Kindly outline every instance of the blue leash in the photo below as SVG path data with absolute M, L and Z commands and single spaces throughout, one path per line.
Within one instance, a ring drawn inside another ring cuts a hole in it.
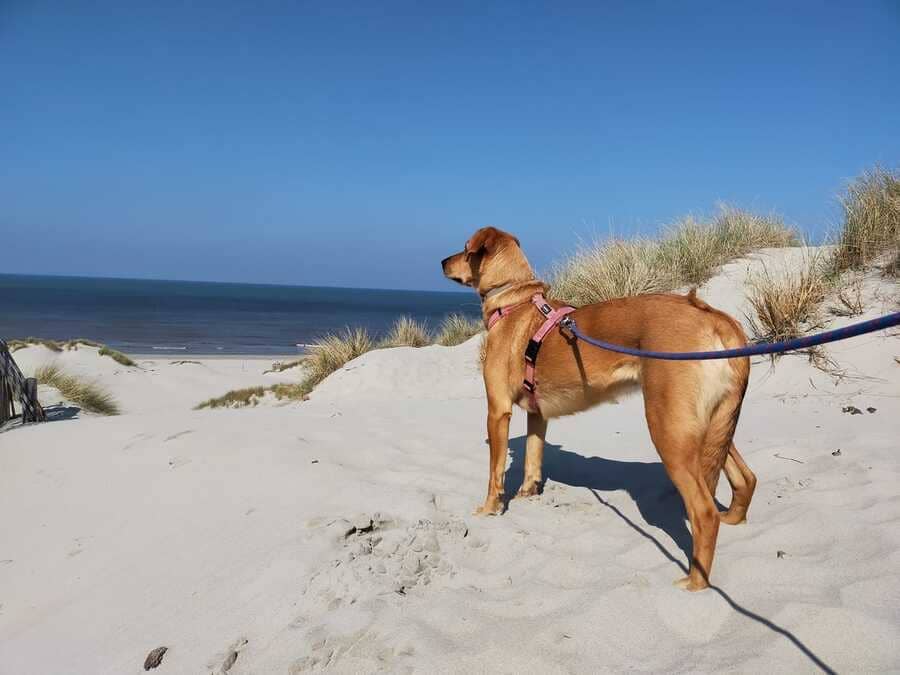
M 672 360 L 707 360 L 733 358 L 787 352 L 811 347 L 857 336 L 900 325 L 900 311 L 871 320 L 817 334 L 774 343 L 760 343 L 739 348 L 715 351 L 683 352 L 661 352 L 640 350 L 610 343 L 589 337 L 580 332 L 571 314 L 560 320 L 560 326 L 569 331 L 578 339 L 596 347 L 619 353 L 645 358 Z

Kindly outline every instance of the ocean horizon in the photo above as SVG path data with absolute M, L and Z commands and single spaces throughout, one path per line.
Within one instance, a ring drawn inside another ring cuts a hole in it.
M 224 282 L 34 275 L 0 274 L 0 339 L 35 337 L 58 340 L 81 338 L 94 340 L 131 354 L 254 355 L 284 355 L 304 353 L 304 348 L 323 336 L 349 326 L 365 328 L 376 337 L 382 336 L 399 316 L 408 315 L 435 329 L 448 314 L 460 313 L 477 318 L 481 312 L 477 296 L 470 292 L 372 289 Z

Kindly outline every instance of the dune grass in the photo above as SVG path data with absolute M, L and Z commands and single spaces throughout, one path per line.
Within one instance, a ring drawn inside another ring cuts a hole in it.
M 432 339 L 424 323 L 418 321 L 408 316 L 401 316 L 395 322 L 386 336 L 378 345 L 380 347 L 397 347 L 401 346 L 418 347 L 426 346 L 432 344 Z
M 850 184 L 841 200 L 844 219 L 833 261 L 834 272 L 839 273 L 849 269 L 861 269 L 885 256 L 886 260 L 885 271 L 895 276 L 900 274 L 900 173 L 877 167 L 864 173 Z
M 125 366 L 132 367 L 137 367 L 137 364 L 128 356 L 116 350 L 110 348 L 104 345 L 98 349 L 98 355 L 103 356 L 108 356 L 118 363 Z
M 18 339 L 12 339 L 8 343 L 11 352 L 31 346 L 42 346 L 54 352 L 60 353 L 64 351 L 77 351 L 81 345 L 98 349 L 98 355 L 107 356 L 124 366 L 137 367 L 136 363 L 128 356 L 101 343 L 92 340 L 81 338 L 66 340 L 56 340 L 31 337 Z
M 864 310 L 862 291 L 863 277 L 867 268 L 878 266 L 886 273 L 896 276 L 900 271 L 900 175 L 877 167 L 866 172 L 850 183 L 841 200 L 844 217 L 841 228 L 832 251 L 806 256 L 798 268 L 774 275 L 766 271 L 748 280 L 748 296 L 753 312 L 748 318 L 755 336 L 762 339 L 779 340 L 798 336 L 822 326 L 820 310 L 826 299 L 832 297 L 835 302 L 828 310 L 833 315 L 848 317 L 861 315 Z
M 316 341 L 310 348 L 310 355 L 302 359 L 303 377 L 298 383 L 280 383 L 264 387 L 260 386 L 230 391 L 223 395 L 200 403 L 194 409 L 205 409 L 227 407 L 245 407 L 257 405 L 260 399 L 268 393 L 272 394 L 279 400 L 303 400 L 321 381 L 353 359 L 375 348 L 375 343 L 365 329 L 347 328 L 339 334 L 330 334 Z
M 485 330 L 482 321 L 470 318 L 460 314 L 451 314 L 444 319 L 435 336 L 435 343 L 442 346 L 454 346 L 462 343 Z
M 261 398 L 265 396 L 267 388 L 260 386 L 233 390 L 221 396 L 209 399 L 195 406 L 196 410 L 212 408 L 233 408 L 255 406 Z
M 831 288 L 826 276 L 827 258 L 822 252 L 806 249 L 799 265 L 774 271 L 765 265 L 762 271 L 748 278 L 748 301 L 754 313 L 746 315 L 754 338 L 767 341 L 780 341 L 795 338 L 822 326 L 821 306 Z
M 298 359 L 284 362 L 273 362 L 272 367 L 269 369 L 264 371 L 264 373 L 281 372 L 303 365 L 305 358 Z
M 39 383 L 48 385 L 57 389 L 63 397 L 87 411 L 106 415 L 119 415 L 119 407 L 112 395 L 95 382 L 91 382 L 65 372 L 57 364 L 50 364 L 38 368 L 34 374 Z
M 62 352 L 63 348 L 62 344 L 54 340 L 32 337 L 25 337 L 27 338 L 12 339 L 7 342 L 10 352 L 15 352 L 21 349 L 31 346 L 43 346 L 52 351 L 57 352 Z
M 342 333 L 328 335 L 315 342 L 311 348 L 311 353 L 305 365 L 305 376 L 302 383 L 311 391 L 313 387 L 350 361 L 373 349 L 376 345 L 367 331 L 361 328 L 346 328 Z
M 550 273 L 551 297 L 568 302 L 577 306 L 622 297 L 669 291 L 684 285 L 701 283 L 711 277 L 722 264 L 759 248 L 794 246 L 800 244 L 796 234 L 776 215 L 762 216 L 723 205 L 712 221 L 704 222 L 688 217 L 667 229 L 660 239 L 611 240 L 581 247 L 570 257 L 554 266 Z

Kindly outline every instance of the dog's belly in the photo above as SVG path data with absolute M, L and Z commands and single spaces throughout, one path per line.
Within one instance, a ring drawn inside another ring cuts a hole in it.
M 543 387 L 539 384 L 537 388 L 537 402 L 542 417 L 548 419 L 577 413 L 603 403 L 616 402 L 618 398 L 638 392 L 640 388 L 639 380 L 636 375 L 632 378 L 622 379 L 600 385 L 584 384 L 558 385 L 550 385 Z M 530 411 L 530 398 L 523 392 L 516 402 L 523 409 Z

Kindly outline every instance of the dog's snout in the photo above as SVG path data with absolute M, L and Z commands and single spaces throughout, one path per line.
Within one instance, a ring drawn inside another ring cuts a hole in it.
M 446 270 L 447 263 L 448 263 L 452 256 L 449 256 L 441 261 L 441 263 L 442 269 Z

